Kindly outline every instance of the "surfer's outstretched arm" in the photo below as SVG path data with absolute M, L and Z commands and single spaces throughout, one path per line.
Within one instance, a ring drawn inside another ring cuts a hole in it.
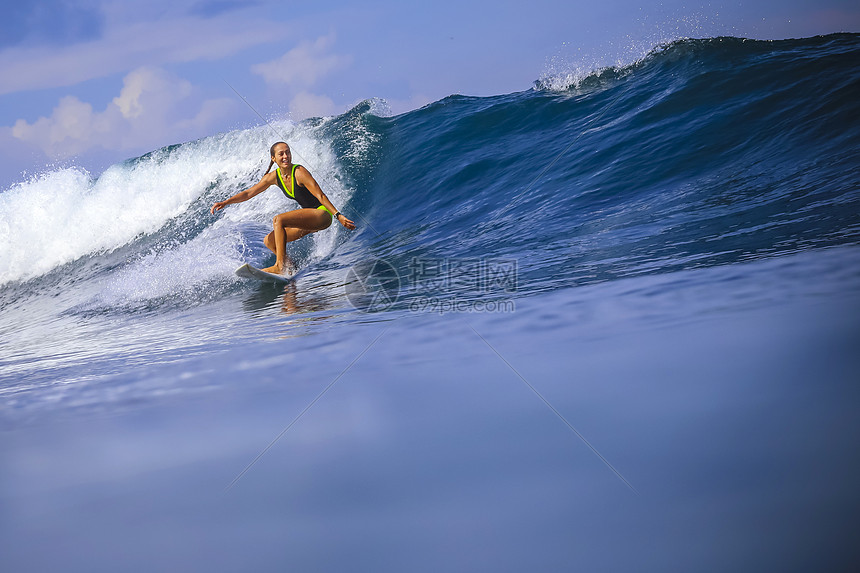
M 228 205 L 244 202 L 252 198 L 275 184 L 275 172 L 269 172 L 264 175 L 260 182 L 250 188 L 238 193 L 226 200 L 216 202 L 209 211 L 213 214 Z

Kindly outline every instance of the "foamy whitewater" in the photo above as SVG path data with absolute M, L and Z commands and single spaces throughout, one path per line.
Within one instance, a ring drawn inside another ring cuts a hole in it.
M 773 42 L 723 38 L 677 41 L 656 47 L 637 62 L 592 70 L 552 69 L 526 91 L 490 97 L 453 96 L 392 118 L 372 99 L 337 117 L 257 126 L 160 149 L 93 174 L 75 167 L 50 170 L 0 192 L 0 568 L 4 571 L 243 571 L 854 570 L 860 555 L 851 533 L 859 510 L 860 340 L 860 35 L 840 35 Z M 289 245 L 289 255 L 306 272 L 286 287 L 247 281 L 233 274 L 240 264 L 269 265 L 274 256 L 261 244 L 274 215 L 292 207 L 277 188 L 212 216 L 210 205 L 256 183 L 267 167 L 269 145 L 280 138 L 290 142 L 296 162 L 308 167 L 336 206 L 359 225 L 352 233 L 336 225 Z

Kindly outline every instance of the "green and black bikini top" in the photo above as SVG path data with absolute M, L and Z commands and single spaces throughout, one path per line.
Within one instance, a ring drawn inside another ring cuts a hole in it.
M 295 174 L 296 170 L 301 165 L 293 164 L 292 169 L 289 189 L 285 183 L 279 167 L 276 171 L 276 182 L 278 186 L 288 198 L 296 200 L 302 208 L 309 208 L 314 209 L 325 208 L 317 198 L 302 184 L 296 184 Z

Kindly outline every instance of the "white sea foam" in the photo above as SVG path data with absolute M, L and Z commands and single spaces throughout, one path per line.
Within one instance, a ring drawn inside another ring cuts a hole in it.
M 617 41 L 607 42 L 602 46 L 591 51 L 566 43 L 558 53 L 548 59 L 537 82 L 538 87 L 551 91 L 564 91 L 580 89 L 593 80 L 605 75 L 623 74 L 652 55 L 661 51 L 671 44 L 700 35 L 702 28 L 696 19 L 683 19 L 670 22 L 665 22 L 638 37 L 628 36 Z
M 96 178 L 81 168 L 66 168 L 49 171 L 0 193 L 0 284 L 35 278 L 83 257 L 107 253 L 139 241 L 142 249 L 131 248 L 128 262 L 105 280 L 105 295 L 112 293 L 121 298 L 147 298 L 166 295 L 179 286 L 200 283 L 232 272 L 244 251 L 242 227 L 253 221 L 269 227 L 273 214 L 292 208 L 276 189 L 245 203 L 227 207 L 215 219 L 207 212 L 212 203 L 228 197 L 258 181 L 268 163 L 268 148 L 275 139 L 287 139 L 293 149 L 294 161 L 309 167 L 335 205 L 343 205 L 351 193 L 338 174 L 337 159 L 324 141 L 319 141 L 313 126 L 279 122 L 272 126 L 282 137 L 275 136 L 268 126 L 223 134 L 155 152 L 137 161 L 114 165 Z M 325 257 L 335 247 L 335 228 L 310 237 L 312 259 Z M 181 218 L 178 234 L 155 248 L 141 240 Z M 197 226 L 193 240 L 184 239 L 188 228 Z

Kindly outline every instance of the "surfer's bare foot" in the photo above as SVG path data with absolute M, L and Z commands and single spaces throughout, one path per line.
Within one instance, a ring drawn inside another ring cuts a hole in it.
M 298 270 L 292 262 L 288 259 L 285 263 L 280 264 L 276 263 L 276 264 L 270 267 L 261 269 L 262 271 L 274 274 L 282 275 L 290 277 L 297 273 Z

